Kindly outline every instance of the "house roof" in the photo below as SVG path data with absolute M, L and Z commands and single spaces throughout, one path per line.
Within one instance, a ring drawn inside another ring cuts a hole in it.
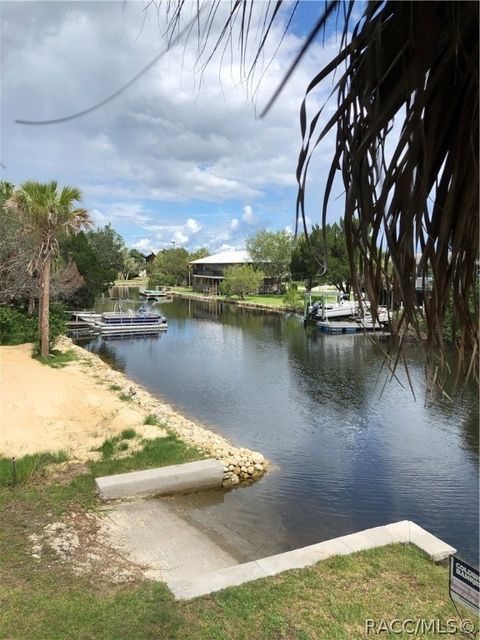
M 234 264 L 251 263 L 253 262 L 246 250 L 228 250 L 222 252 L 192 261 L 190 264 Z

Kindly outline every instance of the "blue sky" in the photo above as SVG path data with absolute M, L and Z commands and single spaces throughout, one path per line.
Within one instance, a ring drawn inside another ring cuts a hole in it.
M 195 37 L 174 48 L 125 93 L 98 111 L 62 124 L 32 127 L 14 124 L 15 118 L 46 119 L 68 115 L 91 106 L 120 87 L 146 65 L 164 46 L 159 29 L 164 16 L 151 11 L 142 27 L 144 4 L 129 1 L 122 12 L 123 2 L 2 2 L 2 137 L 1 144 L 2 178 L 18 184 L 27 179 L 59 181 L 81 187 L 85 204 L 97 226 L 111 222 L 128 244 L 146 252 L 177 244 L 192 250 L 205 245 L 210 251 L 243 246 L 246 238 L 262 228 L 273 229 L 294 228 L 296 192 L 295 171 L 300 142 L 298 111 L 308 82 L 339 48 L 332 25 L 327 30 L 324 47 L 321 39 L 313 45 L 271 112 L 262 120 L 256 116 L 279 83 L 307 33 L 325 7 L 325 2 L 301 2 L 290 32 L 274 56 L 284 25 L 281 20 L 274 28 L 263 63 L 250 83 L 241 81 L 239 55 L 234 51 L 232 59 L 215 57 L 201 74 L 194 69 L 197 58 Z M 319 148 L 311 168 L 306 210 L 310 223 L 319 221 L 322 191 L 335 140 L 330 136 Z M 331 88 L 329 81 L 309 99 L 309 114 L 322 103 Z M 337 220 L 343 211 L 341 198 L 329 208 L 329 221 Z M 223 25 L 221 10 L 214 29 Z M 339 185 L 334 195 L 342 194 Z M 332 106 L 324 111 L 327 118 Z

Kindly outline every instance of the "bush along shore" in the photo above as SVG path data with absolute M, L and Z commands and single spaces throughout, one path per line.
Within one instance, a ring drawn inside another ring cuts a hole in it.
M 128 378 L 123 373 L 114 370 L 98 356 L 89 352 L 74 344 L 71 339 L 63 336 L 57 341 L 57 348 L 62 351 L 72 350 L 84 359 L 88 360 L 91 364 L 85 371 L 85 375 L 90 375 L 98 377 L 117 389 L 120 397 L 127 399 L 138 406 L 149 414 L 154 416 L 171 431 L 187 444 L 194 447 L 202 452 L 219 460 L 224 465 L 224 477 L 223 486 L 227 488 L 258 479 L 267 471 L 268 462 L 262 454 L 248 449 L 235 447 L 223 437 L 183 416 L 167 403 L 157 398 L 142 387 Z

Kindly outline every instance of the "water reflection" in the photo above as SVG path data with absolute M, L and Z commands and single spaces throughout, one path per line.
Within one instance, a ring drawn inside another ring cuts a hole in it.
M 238 444 L 262 451 L 278 468 L 252 487 L 226 493 L 223 500 L 206 505 L 207 498 L 189 497 L 181 498 L 200 519 L 205 510 L 222 526 L 240 532 L 256 549 L 257 557 L 312 543 L 360 529 L 402 519 L 412 519 L 455 546 L 467 557 L 475 558 L 478 546 L 478 432 L 475 426 L 479 400 L 473 387 L 451 404 L 424 406 L 423 369 L 413 350 L 410 356 L 410 375 L 419 400 L 415 402 L 404 379 L 405 389 L 395 382 L 387 384 L 382 394 L 381 355 L 367 337 L 347 335 L 331 336 L 305 331 L 299 318 L 240 309 L 220 303 L 175 300 L 157 307 L 168 317 L 169 330 L 158 339 L 106 342 L 97 337 L 87 345 L 145 386 Z M 106 299 L 98 303 L 98 310 L 112 307 L 113 301 Z M 134 300 L 138 293 L 130 289 L 123 293 Z

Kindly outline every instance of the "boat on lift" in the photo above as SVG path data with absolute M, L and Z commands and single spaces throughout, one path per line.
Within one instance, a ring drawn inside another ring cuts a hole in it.
M 339 319 L 331 321 L 328 319 L 324 319 L 316 321 L 317 329 L 324 333 L 334 334 L 337 333 L 360 333 L 376 331 L 386 332 L 390 321 L 388 311 L 385 307 L 379 307 L 377 311 L 377 317 L 375 320 L 369 310 L 365 311 L 362 317 L 359 316 L 345 319 Z
M 162 299 L 172 299 L 173 295 L 169 289 L 164 288 L 160 289 L 157 287 L 154 289 L 145 289 L 139 290 L 139 295 L 147 299 L 151 299 L 155 300 Z
M 343 296 L 339 295 L 336 302 L 326 302 L 323 298 L 310 305 L 308 309 L 308 317 L 314 320 L 328 320 L 338 318 L 356 317 L 360 313 L 360 308 L 358 302 L 347 299 Z

